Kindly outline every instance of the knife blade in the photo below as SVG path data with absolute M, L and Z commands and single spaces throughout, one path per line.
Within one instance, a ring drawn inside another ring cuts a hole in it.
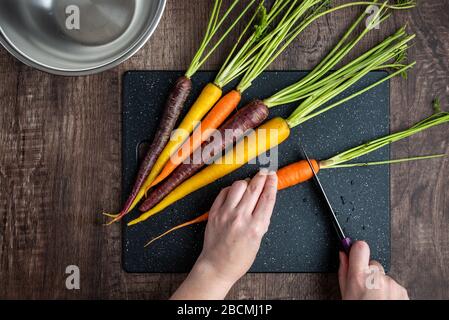
M 313 179 L 324 201 L 327 208 L 328 213 L 336 233 L 340 242 L 340 245 L 346 254 L 350 254 L 349 253 L 352 243 L 352 239 L 346 236 L 340 224 L 327 195 L 308 156 L 307 153 L 302 145 L 300 145 L 302 152 L 310 167 L 313 173 Z

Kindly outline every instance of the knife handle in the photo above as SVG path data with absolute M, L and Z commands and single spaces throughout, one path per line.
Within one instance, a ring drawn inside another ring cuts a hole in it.
M 351 238 L 347 237 L 343 239 L 342 239 L 340 243 L 342 248 L 347 255 L 349 255 L 350 249 L 353 243 Z

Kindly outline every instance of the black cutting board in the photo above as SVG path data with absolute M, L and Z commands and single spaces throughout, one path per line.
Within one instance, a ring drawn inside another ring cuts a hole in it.
M 337 270 L 338 262 L 337 244 L 333 230 L 313 183 L 309 182 L 279 192 L 269 231 L 264 238 L 260 250 L 251 272 L 332 272 Z M 137 209 L 125 217 L 123 227 L 123 266 L 126 271 L 135 273 L 152 272 L 189 272 L 201 249 L 205 223 L 174 232 L 144 249 L 145 243 L 163 231 L 197 216 L 207 211 L 221 188 L 229 185 L 235 180 L 253 176 L 258 170 L 257 165 L 246 165 L 239 170 L 194 193 L 144 222 L 128 228 L 125 223 L 138 216 Z M 388 166 L 322 170 L 319 175 L 346 233 L 354 239 L 364 239 L 370 243 L 373 258 L 379 260 L 388 270 L 390 263 L 390 187 Z M 324 159 L 366 141 L 389 133 L 389 81 L 374 89 L 293 129 L 288 140 L 279 147 L 279 165 L 283 166 L 301 159 L 298 141 L 302 141 L 310 156 L 319 159 Z M 139 148 L 154 136 L 166 95 L 173 82 L 182 73 L 174 71 L 131 71 L 124 74 L 123 85 L 122 149 L 123 155 L 123 203 L 131 188 L 137 171 Z M 252 99 L 267 97 L 304 76 L 306 72 L 295 71 L 265 72 L 244 95 L 241 106 Z M 194 88 L 186 108 L 198 94 L 201 88 L 214 77 L 215 72 L 199 72 L 193 79 Z M 385 76 L 385 72 L 372 72 L 342 95 L 343 96 L 374 82 Z M 389 147 L 359 159 L 359 161 L 373 161 L 389 159 Z M 288 116 L 298 104 L 273 108 L 270 116 Z

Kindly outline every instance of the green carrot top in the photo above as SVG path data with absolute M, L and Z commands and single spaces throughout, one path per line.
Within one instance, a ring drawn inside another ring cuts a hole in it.
M 441 107 L 437 98 L 434 102 L 434 112 L 432 115 L 417 123 L 411 127 L 405 130 L 384 136 L 348 150 L 340 153 L 326 160 L 320 161 L 320 167 L 324 169 L 329 168 L 336 168 L 362 166 L 395 163 L 414 160 L 434 158 L 446 156 L 445 154 L 441 154 L 426 156 L 416 157 L 394 160 L 390 160 L 368 163 L 346 163 L 354 159 L 372 152 L 385 146 L 416 134 L 429 128 L 449 122 L 449 113 L 441 111 Z
M 215 0 L 211 15 L 207 26 L 205 34 L 199 48 L 185 74 L 186 77 L 191 78 L 219 46 L 223 41 L 236 26 L 250 8 L 252 7 L 256 0 L 251 0 L 229 27 L 225 30 L 223 34 L 212 46 L 206 54 L 205 53 L 206 49 L 211 45 L 213 39 L 222 25 L 233 11 L 240 0 L 234 0 L 229 7 L 220 19 L 220 12 L 222 4 L 222 0 Z
M 271 8 L 268 12 L 264 5 L 264 1 L 260 2 L 258 9 L 244 29 L 230 53 L 218 73 L 214 81 L 217 86 L 221 88 L 227 85 L 246 71 L 251 63 L 255 58 L 260 48 L 269 41 L 273 32 L 269 32 L 270 27 L 274 24 L 276 19 L 283 13 L 285 14 L 286 7 L 294 2 L 293 0 L 276 0 Z M 239 48 L 244 36 L 250 31 L 254 23 L 255 25 L 254 30 L 241 47 Z
M 408 35 L 404 33 L 404 29 L 401 29 L 394 35 L 399 37 L 395 42 L 386 47 L 383 47 L 384 42 L 377 46 L 374 51 L 364 57 L 362 56 L 325 78 L 320 82 L 320 86 L 308 94 L 306 99 L 302 102 L 290 116 L 287 121 L 292 128 L 318 115 L 344 103 L 356 97 L 382 83 L 400 74 L 402 75 L 416 64 L 415 62 L 404 64 L 397 60 L 398 57 L 402 57 L 404 53 L 409 47 L 408 43 L 414 38 L 414 35 Z M 323 107 L 322 106 L 349 88 L 370 72 L 390 68 L 393 72 L 376 82 L 350 95 L 328 105 Z
M 333 8 L 329 8 L 331 0 L 276 0 L 268 14 L 261 4 L 258 16 L 262 17 L 257 25 L 256 29 L 239 51 L 234 56 L 234 53 L 241 39 L 237 43 L 220 70 L 214 82 L 219 87 L 223 87 L 241 75 L 244 75 L 237 87 L 238 91 L 243 92 L 251 85 L 253 80 L 261 74 L 291 43 L 294 39 L 312 23 L 319 18 L 335 11 L 353 6 L 366 6 L 378 4 L 377 0 L 369 1 L 359 1 L 351 2 L 337 6 Z M 408 0 L 403 0 L 392 4 L 387 1 L 382 5 L 382 8 L 395 10 L 413 8 L 416 1 Z M 279 16 L 281 17 L 276 26 L 269 30 Z M 378 20 L 372 19 L 371 27 Z

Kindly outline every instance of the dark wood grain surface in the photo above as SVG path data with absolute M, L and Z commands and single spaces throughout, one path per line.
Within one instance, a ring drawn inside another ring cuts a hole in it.
M 147 45 L 132 58 L 117 68 L 98 75 L 70 78 L 50 75 L 24 66 L 0 48 L 0 298 L 101 298 L 166 299 L 186 276 L 181 274 L 156 274 L 150 275 L 126 274 L 121 267 L 120 226 L 102 227 L 101 210 L 118 210 L 120 206 L 121 177 L 120 132 L 121 111 L 120 96 L 122 75 L 125 70 L 172 70 L 185 69 L 194 53 L 204 29 L 210 1 L 196 0 L 193 6 L 190 1 L 169 0 L 159 27 Z M 392 166 L 392 266 L 391 275 L 407 287 L 412 298 L 449 298 L 449 159 L 430 160 Z M 371 33 L 354 52 L 353 56 L 377 42 L 406 22 L 417 38 L 409 56 L 419 63 L 406 80 L 398 78 L 391 80 L 391 130 L 398 130 L 411 125 L 431 112 L 430 103 L 435 96 L 441 96 L 443 107 L 449 111 L 449 1 L 419 1 L 419 7 L 410 11 L 397 13 L 378 30 Z M 339 299 L 336 274 L 249 274 L 239 281 L 229 294 L 229 298 L 246 299 Z M 310 69 L 336 41 L 359 11 L 351 9 L 324 18 L 313 25 L 272 65 L 272 69 Z M 445 152 L 449 156 L 449 129 L 445 125 L 395 144 L 392 149 L 392 157 Z M 65 267 L 72 264 L 79 266 L 81 274 L 81 290 L 67 290 L 65 286 Z M 235 38 L 235 34 L 207 64 L 203 69 L 217 69 Z

